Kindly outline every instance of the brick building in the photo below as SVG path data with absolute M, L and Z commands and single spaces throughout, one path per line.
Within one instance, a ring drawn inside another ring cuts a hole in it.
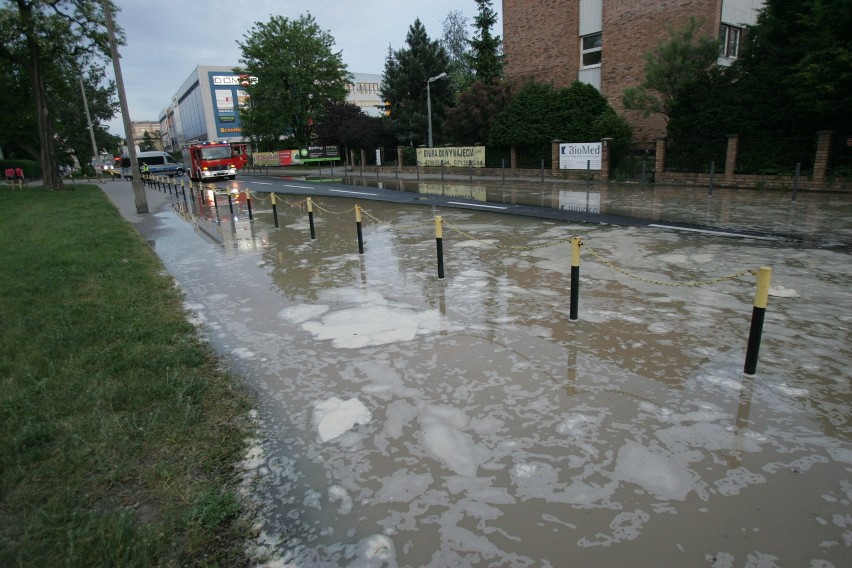
M 644 77 L 645 53 L 654 49 L 657 43 L 669 37 L 669 30 L 683 27 L 692 15 L 701 22 L 700 34 L 721 38 L 719 64 L 726 65 L 736 58 L 745 26 L 754 24 L 764 0 L 502 0 L 504 53 L 506 60 L 505 77 L 511 81 L 533 80 L 567 88 L 575 79 L 597 87 L 612 106 L 633 125 L 635 140 L 649 140 L 665 134 L 665 123 L 660 115 L 643 118 L 641 113 L 624 110 L 621 101 L 624 88 L 640 85 Z

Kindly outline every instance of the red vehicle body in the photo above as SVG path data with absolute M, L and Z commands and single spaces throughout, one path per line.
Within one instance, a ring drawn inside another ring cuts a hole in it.
M 248 163 L 248 158 L 247 145 L 244 143 L 231 143 L 233 157 L 236 163 L 237 170 L 243 169 Z
M 239 160 L 235 158 L 232 146 L 226 142 L 204 142 L 191 145 L 183 150 L 184 161 L 188 168 L 190 178 L 196 181 L 220 178 L 235 179 L 237 171 Z

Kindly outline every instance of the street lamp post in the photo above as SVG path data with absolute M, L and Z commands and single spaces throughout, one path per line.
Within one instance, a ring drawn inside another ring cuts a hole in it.
M 431 106 L 431 98 L 430 87 L 431 83 L 437 80 L 447 77 L 446 71 L 439 74 L 439 75 L 429 78 L 427 82 L 427 104 L 428 126 L 428 147 L 433 147 L 432 123 Z

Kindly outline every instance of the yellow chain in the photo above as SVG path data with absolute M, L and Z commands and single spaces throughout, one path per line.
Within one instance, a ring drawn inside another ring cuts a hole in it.
M 271 194 L 267 194 L 267 198 L 262 198 L 260 197 L 256 194 L 254 192 L 248 191 L 250 198 L 256 199 L 263 202 L 270 200 L 270 198 Z
M 550 247 L 570 242 L 571 237 L 561 240 L 555 241 L 551 241 L 537 245 L 529 246 L 523 246 L 503 245 L 478 239 L 471 234 L 455 226 L 444 219 L 443 223 L 459 234 L 470 240 L 478 242 L 486 246 L 492 246 L 500 249 L 504 249 L 520 251 L 528 251 Z
M 355 207 L 345 210 L 341 211 L 336 211 L 327 209 L 321 206 L 315 201 L 313 201 L 313 207 L 318 210 L 327 213 L 334 215 L 343 215 L 355 211 Z
M 717 278 L 702 281 L 680 282 L 666 282 L 646 278 L 627 271 L 619 267 L 612 262 L 605 259 L 593 249 L 585 243 L 581 244 L 599 261 L 614 271 L 635 279 L 648 283 L 662 286 L 677 287 L 697 287 L 706 286 L 729 280 L 738 278 L 747 274 L 756 275 L 757 271 L 754 269 L 749 269 Z
M 389 222 L 381 220 L 370 213 L 369 211 L 362 209 L 362 213 L 369 218 L 378 224 L 383 225 L 397 229 L 406 229 L 426 227 L 430 227 L 434 225 L 433 219 L 425 223 L 416 224 L 410 225 L 403 225 L 393 224 Z

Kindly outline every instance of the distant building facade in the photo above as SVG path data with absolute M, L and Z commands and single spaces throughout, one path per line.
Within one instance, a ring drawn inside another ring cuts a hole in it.
M 514 83 L 529 80 L 565 87 L 578 80 L 596 87 L 619 113 L 624 115 L 634 128 L 634 138 L 648 140 L 665 134 L 665 123 L 661 116 L 644 117 L 638 112 L 624 110 L 621 100 L 624 88 L 640 85 L 644 78 L 644 54 L 669 37 L 669 30 L 681 28 L 694 16 L 701 24 L 699 31 L 702 35 L 720 38 L 719 65 L 728 65 L 736 58 L 746 26 L 756 23 L 757 14 L 765 3 L 760 0 L 502 0 L 504 53 L 506 60 L 505 77 Z
M 136 146 L 142 145 L 145 140 L 145 133 L 147 132 L 157 151 L 163 149 L 162 140 L 159 130 L 160 130 L 160 123 L 153 121 L 131 121 L 131 129 L 134 142 Z
M 167 150 L 175 150 L 197 141 L 212 140 L 244 141 L 239 111 L 249 102 L 245 88 L 255 78 L 234 72 L 233 66 L 197 66 L 172 97 L 171 103 L 160 112 L 158 125 L 163 147 Z M 370 116 L 379 116 L 382 102 L 379 95 L 381 75 L 363 74 L 354 74 L 346 100 L 360 107 Z

